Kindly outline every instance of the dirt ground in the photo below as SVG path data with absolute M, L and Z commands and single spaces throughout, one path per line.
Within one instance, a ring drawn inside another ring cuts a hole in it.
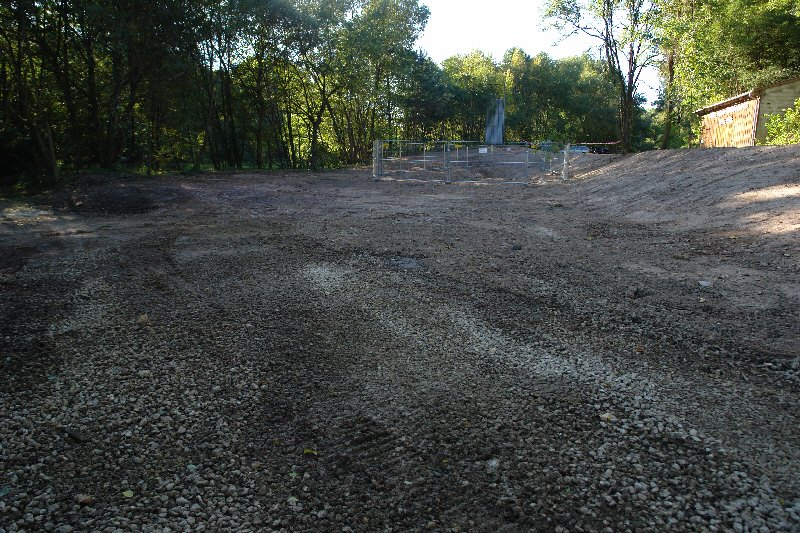
M 373 181 L 368 169 L 325 173 L 201 174 L 149 179 L 93 177 L 58 195 L 0 202 L 0 531 L 800 531 L 800 147 L 650 152 L 622 158 L 598 156 L 569 182 L 546 176 L 529 184 L 445 183 L 412 179 Z

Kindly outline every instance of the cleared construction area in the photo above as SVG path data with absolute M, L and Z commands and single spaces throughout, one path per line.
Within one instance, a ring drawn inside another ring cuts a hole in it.
M 3 204 L 0 231 L 0 455 L 0 529 L 16 530 L 171 530 L 433 531 L 798 531 L 800 516 L 800 147 L 655 152 L 607 159 L 570 180 L 550 179 L 522 187 L 498 184 L 373 180 L 371 169 L 324 173 L 197 175 L 149 179 L 93 178 L 62 194 Z

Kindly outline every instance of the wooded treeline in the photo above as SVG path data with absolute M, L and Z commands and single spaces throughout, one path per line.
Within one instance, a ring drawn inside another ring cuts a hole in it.
M 500 66 L 480 52 L 451 58 L 440 67 L 413 47 L 428 18 L 428 9 L 415 0 L 45 0 L 3 3 L 0 16 L 0 169 L 12 178 L 23 173 L 58 180 L 59 171 L 124 165 L 148 171 L 171 170 L 206 165 L 216 168 L 312 168 L 369 162 L 373 138 L 440 138 L 481 139 L 488 103 L 507 92 L 509 100 L 509 137 L 516 139 L 577 137 L 607 140 L 614 137 L 613 108 L 600 63 L 584 57 L 557 62 L 544 55 L 531 58 L 520 50 L 511 50 Z
M 797 0 L 552 0 L 547 16 L 566 31 L 583 31 L 598 38 L 599 55 L 557 60 L 511 48 L 500 63 L 478 51 L 446 59 L 440 66 L 414 47 L 430 13 L 418 0 L 11 0 L 0 5 L 0 175 L 6 184 L 25 176 L 55 183 L 63 172 L 95 167 L 125 167 L 150 172 L 196 168 L 316 168 L 369 162 L 373 138 L 481 139 L 488 106 L 498 96 L 506 96 L 506 140 L 620 141 L 625 150 L 683 145 L 691 140 L 692 111 L 712 101 L 799 70 L 800 29 Z M 642 110 L 639 82 L 642 67 L 659 64 L 664 75 L 662 98 L 656 110 Z

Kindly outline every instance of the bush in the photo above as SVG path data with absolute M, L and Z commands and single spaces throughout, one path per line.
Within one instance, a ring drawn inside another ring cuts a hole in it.
M 765 144 L 770 145 L 779 145 L 800 143 L 800 98 L 795 103 L 794 108 L 789 108 L 784 113 L 780 113 L 767 115 L 766 129 L 767 133 Z

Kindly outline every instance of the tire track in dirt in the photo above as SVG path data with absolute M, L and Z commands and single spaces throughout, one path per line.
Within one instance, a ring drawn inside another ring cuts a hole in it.
M 373 285 L 373 274 L 362 269 L 370 261 L 360 257 L 347 267 L 329 265 L 311 265 L 305 273 L 327 293 L 336 292 L 352 304 L 365 307 L 378 316 L 378 321 L 391 335 L 406 338 L 406 345 L 420 351 L 429 345 L 428 338 L 433 337 L 446 344 L 451 341 L 444 332 L 459 332 L 456 350 L 444 348 L 443 353 L 461 352 L 459 375 L 464 376 L 488 366 L 473 363 L 473 369 L 466 354 L 476 354 L 491 361 L 488 367 L 509 367 L 526 378 L 537 376 L 555 384 L 543 390 L 577 391 L 583 402 L 595 406 L 587 413 L 590 418 L 604 418 L 608 410 L 614 411 L 602 426 L 614 434 L 640 434 L 637 438 L 651 443 L 662 441 L 674 443 L 681 447 L 696 443 L 699 450 L 705 450 L 701 470 L 735 472 L 734 480 L 739 486 L 760 485 L 764 500 L 759 505 L 768 506 L 772 512 L 782 515 L 782 507 L 776 504 L 770 484 L 757 481 L 765 463 L 761 462 L 750 477 L 743 475 L 740 469 L 750 470 L 736 461 L 737 452 L 722 451 L 722 441 L 711 435 L 721 427 L 708 423 L 720 415 L 714 411 L 704 420 L 697 410 L 683 411 L 674 409 L 687 399 L 674 392 L 686 391 L 693 394 L 701 384 L 685 381 L 673 374 L 660 376 L 649 367 L 619 374 L 603 363 L 601 359 L 578 346 L 551 338 L 545 341 L 546 348 L 519 343 L 469 317 L 467 305 L 454 312 L 447 304 L 429 302 L 431 296 L 406 288 L 419 285 L 401 274 L 378 274 L 378 288 Z M 435 375 L 452 362 L 429 348 L 423 355 L 436 358 L 426 363 L 415 357 L 408 357 L 401 365 L 418 364 L 410 373 L 417 376 Z M 403 303 L 395 301 L 388 309 L 381 302 L 370 298 L 370 293 L 384 295 L 397 291 L 397 284 L 404 285 L 404 301 L 413 302 L 413 308 L 405 308 Z M 706 505 L 724 510 L 732 505 L 724 497 L 717 500 L 709 495 Z M 796 458 L 787 457 L 783 464 L 772 472 L 790 472 Z M 445 387 L 456 386 L 460 379 L 444 376 Z M 708 474 L 696 475 L 710 486 L 714 484 Z M 736 484 L 719 491 L 738 493 Z M 393 372 L 400 375 L 410 372 L 401 366 Z M 773 442 L 757 449 L 762 454 Z M 373 259 L 372 266 L 380 268 L 380 261 Z M 430 387 L 443 387 L 439 380 Z M 714 456 L 722 453 L 721 464 Z M 709 433 L 697 427 L 712 429 Z M 432 334 L 431 329 L 443 328 Z M 662 387 L 667 382 L 673 387 Z

